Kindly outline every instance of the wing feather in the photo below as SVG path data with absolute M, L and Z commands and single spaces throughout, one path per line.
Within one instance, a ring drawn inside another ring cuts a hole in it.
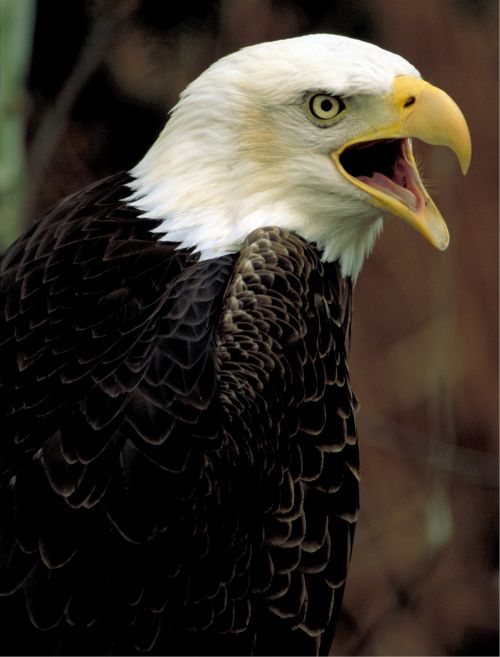
M 316 249 L 295 235 L 271 227 L 250 234 L 239 253 L 199 263 L 198 255 L 153 238 L 154 222 L 143 220 L 121 200 L 128 195 L 127 176 L 116 176 L 65 200 L 15 243 L 2 259 L 0 333 L 0 410 L 6 437 L 0 445 L 1 503 L 5 521 L 0 528 L 2 563 L 0 570 L 0 613 L 13 620 L 4 645 L 30 652 L 43 642 L 44 652 L 195 654 L 307 654 L 328 652 L 342 596 L 357 509 L 358 457 L 353 417 L 356 406 L 346 369 L 350 319 L 350 283 L 341 278 L 337 265 L 323 265 Z

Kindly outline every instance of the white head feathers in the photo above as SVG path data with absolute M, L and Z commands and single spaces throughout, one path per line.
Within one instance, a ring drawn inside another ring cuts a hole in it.
M 377 210 L 366 202 L 362 194 L 340 175 L 328 154 L 351 137 L 342 122 L 326 129 L 313 124 L 304 113 L 304 99 L 309 92 L 321 92 L 341 97 L 388 94 L 397 75 L 419 76 L 418 72 L 402 58 L 365 42 L 334 35 L 311 35 L 252 46 L 217 61 L 186 88 L 159 138 L 141 161 L 131 172 L 133 193 L 128 202 L 143 212 L 144 217 L 164 220 L 156 230 L 163 239 L 198 249 L 203 259 L 238 250 L 248 233 L 258 227 L 276 225 L 296 232 L 322 249 L 324 260 L 340 259 L 343 274 L 356 277 L 382 226 Z

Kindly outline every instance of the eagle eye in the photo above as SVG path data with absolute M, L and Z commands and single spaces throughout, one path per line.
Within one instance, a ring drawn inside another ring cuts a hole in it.
M 345 105 L 343 101 L 340 97 L 332 96 L 324 94 L 315 94 L 308 97 L 308 109 L 313 119 L 315 119 L 323 124 L 323 122 L 329 122 L 345 109 Z

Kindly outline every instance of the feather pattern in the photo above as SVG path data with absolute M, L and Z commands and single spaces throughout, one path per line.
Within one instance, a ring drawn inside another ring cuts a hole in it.
M 303 239 L 279 228 L 259 228 L 248 236 L 239 252 L 200 262 L 198 253 L 152 237 L 156 221 L 143 219 L 125 201 L 129 177 L 120 174 L 74 195 L 52 210 L 9 249 L 1 262 L 0 405 L 3 431 L 0 452 L 2 522 L 0 526 L 0 610 L 3 649 L 19 654 L 315 654 L 328 654 L 341 602 L 358 503 L 358 451 L 353 417 L 357 402 L 350 388 L 347 364 L 351 306 L 351 283 L 341 276 L 338 264 L 321 262 L 321 254 Z

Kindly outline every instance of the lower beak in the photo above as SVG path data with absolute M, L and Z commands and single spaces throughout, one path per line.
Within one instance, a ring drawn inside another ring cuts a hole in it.
M 415 137 L 427 143 L 449 147 L 457 156 L 463 173 L 467 173 L 471 155 L 471 139 L 466 122 L 459 108 L 446 93 L 422 80 L 408 76 L 400 76 L 394 80 L 392 95 L 383 98 L 386 105 L 382 114 L 390 119 L 383 126 L 379 125 L 343 145 L 332 157 L 342 175 L 368 195 L 368 201 L 383 212 L 402 218 L 417 230 L 432 244 L 440 250 L 446 249 L 449 242 L 449 234 L 445 221 L 424 187 L 416 166 L 410 138 Z M 386 158 L 389 154 L 393 159 L 389 167 L 385 162 L 384 171 L 357 172 L 355 167 L 349 166 L 357 157 L 362 158 L 370 148 L 385 148 Z

